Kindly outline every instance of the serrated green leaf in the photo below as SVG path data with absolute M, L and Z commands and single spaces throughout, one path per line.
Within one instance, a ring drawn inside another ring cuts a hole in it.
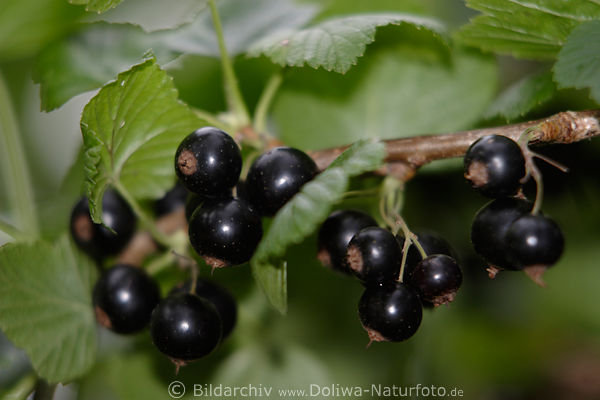
M 567 41 L 559 53 L 557 62 L 554 67 L 554 76 L 560 87 L 590 88 L 592 98 L 600 104 L 600 21 L 592 21 L 581 25 L 574 29 L 567 39 Z
M 179 0 L 175 1 L 153 0 L 127 0 L 118 7 L 107 11 L 105 13 L 91 17 L 88 20 L 93 22 L 98 21 L 103 21 L 116 24 L 131 24 L 141 27 L 145 32 L 150 32 L 177 28 L 193 21 L 201 10 L 206 6 L 208 0 Z
M 466 5 L 483 13 L 472 19 L 470 23 L 460 30 L 457 37 L 467 44 L 489 51 L 512 54 L 513 56 L 537 59 L 550 59 L 555 57 L 572 29 L 583 22 L 595 19 L 600 19 L 600 2 L 585 0 L 573 0 L 569 1 L 555 0 L 468 0 Z
M 552 79 L 552 75 L 548 70 L 544 72 L 526 76 L 509 87 L 493 102 L 484 115 L 487 119 L 496 116 L 502 116 L 509 121 L 519 117 L 523 116 L 537 106 L 549 100 L 556 93 L 556 86 Z
M 248 53 L 252 56 L 266 55 L 274 62 L 283 66 L 302 66 L 306 64 L 314 68 L 323 68 L 329 71 L 344 73 L 348 71 L 364 53 L 366 46 L 374 41 L 376 28 L 381 26 L 392 25 L 411 24 L 418 28 L 424 28 L 438 34 L 445 32 L 442 25 L 434 19 L 407 14 L 389 13 L 380 14 L 366 14 L 334 18 L 321 22 L 316 25 L 297 31 L 287 29 L 264 39 L 251 46 Z
M 324 71 L 298 70 L 285 81 L 273 106 L 273 117 L 279 135 L 286 144 L 305 149 L 317 149 L 344 145 L 363 138 L 377 138 L 386 139 L 455 131 L 469 128 L 480 118 L 495 94 L 497 81 L 496 66 L 493 59 L 476 54 L 455 51 L 450 57 L 450 63 L 445 62 L 439 52 L 425 46 L 412 47 L 407 43 L 406 46 L 376 48 L 364 61 L 344 75 L 333 74 Z
M 94 264 L 73 248 L 68 236 L 64 235 L 57 243 L 36 242 L 32 243 L 7 244 L 0 249 L 0 327 L 12 342 L 26 351 L 37 373 L 50 382 L 67 382 L 85 373 L 94 362 L 96 350 L 96 324 L 91 302 L 91 290 L 96 277 Z
M 340 201 L 348 187 L 349 177 L 379 168 L 382 164 L 385 156 L 385 146 L 380 142 L 366 140 L 357 142 L 336 159 L 328 169 L 306 184 L 302 188 L 275 216 L 271 225 L 259 244 L 255 253 L 250 262 L 254 277 L 259 282 L 273 306 L 284 314 L 287 308 L 286 263 L 278 267 L 273 260 L 280 259 L 290 245 L 299 243 L 313 232 L 328 216 L 333 205 Z
M 68 0 L 70 4 L 77 5 L 85 5 L 86 12 L 88 11 L 100 13 L 108 11 L 110 9 L 115 7 L 120 4 L 123 0 Z
M 50 111 L 61 106 L 72 97 L 84 92 L 96 89 L 112 79 L 120 72 L 128 69 L 141 61 L 150 48 L 159 63 L 165 63 L 175 58 L 176 54 L 162 47 L 140 29 L 129 25 L 113 25 L 100 23 L 92 25 L 77 34 L 56 42 L 44 49 L 37 60 L 33 76 L 35 82 L 40 84 L 40 93 L 43 111 Z
M 91 215 L 95 222 L 101 222 L 101 198 L 108 185 L 113 184 L 122 187 L 134 198 L 158 198 L 171 186 L 174 179 L 173 158 L 177 147 L 183 138 L 203 124 L 188 107 L 177 99 L 177 92 L 170 77 L 152 59 L 137 65 L 125 72 L 118 75 L 117 80 L 104 86 L 96 96 L 86 105 L 80 122 L 84 141 L 86 181 L 86 192 L 90 202 Z

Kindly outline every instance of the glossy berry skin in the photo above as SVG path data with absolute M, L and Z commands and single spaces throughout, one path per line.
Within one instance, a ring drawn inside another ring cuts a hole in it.
M 441 254 L 435 254 L 427 257 L 419 262 L 406 282 L 418 291 L 422 301 L 430 303 L 437 306 L 451 302 L 462 283 L 462 273 L 460 267 L 452 257 Z
M 207 202 L 212 202 L 223 199 L 228 199 L 232 197 L 232 193 L 231 189 L 229 189 L 223 193 L 219 193 L 213 196 L 209 196 L 201 195 L 193 193 L 188 193 L 185 204 L 185 212 L 186 220 L 189 221 L 194 211 L 204 203 Z
M 286 147 L 278 147 L 264 153 L 255 160 L 249 170 L 246 181 L 246 192 L 248 200 L 253 208 L 262 216 L 272 216 L 296 194 L 304 184 L 314 178 L 318 171 L 316 164 L 308 155 L 297 149 Z
M 522 269 L 518 266 L 513 264 L 507 257 L 508 247 L 506 235 L 510 227 L 514 221 L 530 212 L 532 205 L 529 201 L 513 198 L 505 198 L 493 200 L 478 211 L 473 222 L 471 230 L 471 240 L 476 252 L 494 266 L 511 270 L 517 270 Z
M 222 340 L 229 336 L 236 324 L 237 318 L 237 302 L 230 292 L 223 287 L 210 280 L 202 278 L 197 278 L 194 293 L 198 296 L 203 298 L 211 302 L 217 311 L 222 322 Z M 172 289 L 169 295 L 180 293 L 190 292 L 191 287 L 191 281 L 189 280 Z
M 71 234 L 76 244 L 84 251 L 95 258 L 100 259 L 110 255 L 116 254 L 126 246 L 136 230 L 136 218 L 133 212 L 127 203 L 113 190 L 109 189 L 104 193 L 102 201 L 103 215 L 104 223 L 114 231 L 113 232 L 100 224 L 94 224 L 91 218 L 89 210 L 88 200 L 85 196 L 79 200 L 73 208 L 70 220 L 70 228 Z
M 352 272 L 359 279 L 367 284 L 377 284 L 394 281 L 398 279 L 402 256 L 400 246 L 394 235 L 390 232 L 382 228 L 376 227 L 368 227 L 363 229 L 352 238 L 348 245 L 347 252 L 347 261 Z
M 323 223 L 318 233 L 319 260 L 326 266 L 338 271 L 351 274 L 351 272 L 346 261 L 347 246 L 354 235 L 364 228 L 377 225 L 376 221 L 370 216 L 360 211 L 354 210 L 337 210 L 330 214 L 328 218 Z
M 455 253 L 451 246 L 443 237 L 436 233 L 432 232 L 421 232 L 416 234 L 420 244 L 427 255 L 440 254 L 444 254 L 451 257 L 455 257 Z M 415 245 L 410 245 L 404 270 L 404 280 L 408 279 L 419 262 L 421 262 L 422 258 L 421 254 Z M 401 249 L 403 248 L 405 238 L 397 236 Z
M 194 193 L 211 196 L 216 194 L 225 192 L 233 187 L 238 181 L 242 165 L 242 160 L 239 148 L 233 139 L 226 133 L 214 127 L 205 127 L 195 131 L 186 137 L 180 144 L 175 155 L 175 170 L 179 179 L 188 190 Z
M 539 215 L 533 215 L 529 214 L 519 218 L 513 222 L 506 234 L 508 249 L 507 257 L 516 267 L 523 268 L 533 266 L 544 266 L 548 267 L 556 263 L 562 254 L 564 247 L 564 238 L 561 229 L 552 219 Z
M 103 272 L 94 287 L 93 294 L 93 301 L 98 321 L 107 328 L 117 333 L 125 334 L 137 332 L 143 329 L 149 324 L 151 315 L 154 308 L 160 300 L 159 289 L 154 280 L 139 268 L 123 264 L 119 264 Z
M 469 147 L 464 158 L 464 171 L 465 177 L 475 189 L 487 197 L 498 198 L 515 195 L 521 186 L 520 180 L 525 176 L 525 160 L 520 147 L 516 142 L 507 137 L 499 135 L 488 135 L 479 139 Z
M 371 341 L 386 341 L 397 342 L 406 340 L 415 334 L 420 325 L 422 318 L 422 306 L 417 292 L 412 288 L 400 282 L 395 282 L 378 286 L 367 287 L 359 302 L 358 310 L 360 321 L 367 332 Z
M 241 264 L 248 261 L 252 256 L 262 236 L 262 224 L 260 218 L 245 201 L 233 198 L 206 202 L 194 212 L 189 222 L 189 236 L 191 244 L 198 254 L 204 257 L 205 261 L 214 268 Z
M 208 354 L 214 350 L 220 342 L 222 330 L 220 318 L 214 306 L 207 300 L 189 293 L 178 293 L 167 297 L 161 301 L 152 313 L 150 329 L 151 338 L 154 344 L 159 350 L 177 363 L 192 361 Z

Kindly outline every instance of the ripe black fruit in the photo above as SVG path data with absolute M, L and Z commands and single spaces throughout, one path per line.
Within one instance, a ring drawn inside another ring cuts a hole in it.
M 471 230 L 471 238 L 475 251 L 494 266 L 511 270 L 518 270 L 520 267 L 512 263 L 507 257 L 508 248 L 506 236 L 509 229 L 513 222 L 519 218 L 527 214 L 532 209 L 532 205 L 529 201 L 513 198 L 505 198 L 492 201 L 479 210 L 474 219 Z
M 497 135 L 488 135 L 479 139 L 469 147 L 464 158 L 464 170 L 465 178 L 470 182 L 472 186 L 486 196 L 496 198 L 511 196 L 517 193 L 521 185 L 520 181 L 525 175 L 525 160 L 519 145 L 508 137 Z
M 459 266 L 453 258 L 449 256 L 440 254 L 435 254 L 427 257 L 419 262 L 406 282 L 418 291 L 422 300 L 431 303 L 435 306 L 448 303 L 454 300 L 455 295 L 462 283 L 462 273 Z
M 440 254 L 444 254 L 451 257 L 455 257 L 455 254 L 451 246 L 443 237 L 436 233 L 430 232 L 419 232 L 421 233 L 416 233 L 419 243 L 427 255 Z M 404 271 L 404 280 L 408 279 L 419 262 L 421 262 L 422 257 L 419 251 L 415 245 L 411 245 L 409 248 Z M 402 249 L 404 245 L 404 238 L 396 236 Z
M 204 258 L 206 262 L 214 268 L 240 264 L 248 261 L 252 256 L 262 236 L 262 226 L 260 218 L 249 206 L 246 202 L 240 199 L 230 198 L 221 200 L 205 202 L 193 214 L 189 222 L 189 235 L 190 241 L 196 252 Z
M 222 322 L 222 338 L 224 339 L 229 336 L 235 326 L 237 319 L 237 304 L 235 299 L 230 292 L 223 287 L 207 279 L 201 278 L 197 278 L 194 293 L 199 296 L 211 302 L 216 309 Z M 170 294 L 190 292 L 191 286 L 191 280 L 186 282 L 172 289 Z
M 178 293 L 167 297 L 159 303 L 152 313 L 150 331 L 153 343 L 158 349 L 179 364 L 195 360 L 212 352 L 217 346 L 221 338 L 222 328 L 219 316 L 214 306 L 206 299 L 187 293 Z
M 367 284 L 377 284 L 397 280 L 399 273 L 401 262 L 401 250 L 395 236 L 390 232 L 382 228 L 376 227 L 368 227 L 363 229 L 352 238 L 348 245 L 347 252 L 347 261 L 351 270 L 354 275 Z
M 417 293 L 414 289 L 400 282 L 396 282 L 379 286 L 373 286 L 366 288 L 359 302 L 358 312 L 361 323 L 367 332 L 371 341 L 389 341 L 396 342 L 405 340 L 414 335 L 420 325 L 422 318 L 422 306 Z
M 541 266 L 548 267 L 556 263 L 562 254 L 564 246 L 564 238 L 560 228 L 552 219 L 539 215 L 525 215 L 514 221 L 508 230 L 506 236 L 508 247 L 507 257 L 512 264 L 520 268 L 535 266 Z
M 354 210 L 339 210 L 334 212 L 325 220 L 320 229 L 318 235 L 319 260 L 325 265 L 335 270 L 350 274 L 351 272 L 346 261 L 346 254 L 348 244 L 354 235 L 364 228 L 371 226 L 377 226 L 376 221 L 370 216 L 362 212 Z
M 96 258 L 102 258 L 108 255 L 116 254 L 126 246 L 135 231 L 136 223 L 136 218 L 128 204 L 113 190 L 108 189 L 104 194 L 102 199 L 103 217 L 104 222 L 113 232 L 100 224 L 94 224 L 90 216 L 88 201 L 86 197 L 81 198 L 73 208 L 70 220 L 70 228 L 71 234 L 76 244 L 85 252 Z
M 239 148 L 233 139 L 226 133 L 214 127 L 204 127 L 193 132 L 182 141 L 175 154 L 175 169 L 178 177 L 185 187 L 192 192 L 210 196 L 225 192 L 237 183 L 241 170 L 242 160 Z
M 249 170 L 246 182 L 246 192 L 250 203 L 257 212 L 264 216 L 272 216 L 288 201 L 297 193 L 304 184 L 314 178 L 318 171 L 316 164 L 308 155 L 297 149 L 286 147 L 279 147 L 266 152 L 256 159 Z
M 93 302 L 98 320 L 103 326 L 116 332 L 125 334 L 139 331 L 146 327 L 150 321 L 152 311 L 160 299 L 158 286 L 151 277 L 139 268 L 123 264 L 118 264 L 104 272 L 93 288 Z

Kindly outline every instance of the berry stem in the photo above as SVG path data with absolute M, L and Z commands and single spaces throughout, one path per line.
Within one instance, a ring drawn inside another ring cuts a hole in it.
M 138 203 L 129 193 L 119 181 L 116 181 L 112 183 L 114 187 L 130 206 L 142 224 L 150 233 L 155 240 L 160 244 L 170 249 L 176 248 L 176 244 L 171 241 L 170 237 L 161 232 L 154 223 L 152 218 L 148 216 Z
M 233 127 L 221 121 L 213 114 L 207 111 L 191 107 L 190 107 L 193 112 L 200 118 L 206 121 L 210 125 L 222 130 L 226 132 L 231 132 L 235 129 Z
M 23 230 L 30 237 L 37 237 L 39 233 L 39 225 L 32 182 L 25 152 L 22 143 L 16 116 L 11 104 L 10 94 L 2 74 L 0 72 L 0 162 L 3 179 L 5 183 L 5 188 L 4 192 L 8 198 L 12 208 L 15 212 L 16 220 Z
M 17 241 L 26 239 L 26 235 L 18 229 L 12 225 L 0 219 L 0 231 L 10 236 Z
M 260 136 L 264 135 L 266 131 L 267 113 L 277 92 L 283 81 L 283 76 L 281 72 L 277 72 L 271 76 L 264 89 L 258 101 L 254 115 L 254 129 Z
M 230 110 L 234 112 L 237 118 L 237 123 L 241 126 L 247 126 L 250 122 L 250 118 L 245 103 L 241 94 L 233 66 L 232 62 L 227 51 L 221 22 L 215 0 L 209 0 L 209 5 L 216 35 L 217 36 L 223 71 L 226 97 Z
M 35 374 L 31 373 L 31 374 L 26 375 L 18 381 L 7 391 L 2 393 L 4 399 L 24 400 L 29 398 L 35 387 L 37 379 Z
M 171 251 L 168 251 L 163 254 L 155 259 L 151 262 L 145 267 L 145 271 L 151 276 L 155 276 L 156 275 L 166 268 L 174 264 L 176 259 L 176 255 Z

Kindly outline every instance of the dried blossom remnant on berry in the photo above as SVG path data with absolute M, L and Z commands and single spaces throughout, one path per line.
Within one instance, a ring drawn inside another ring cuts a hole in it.
M 98 306 L 97 305 L 94 309 L 96 318 L 99 324 L 108 329 L 112 330 L 113 325 L 110 319 L 104 310 L 103 310 Z
M 363 269 L 364 264 L 361 252 L 358 247 L 353 245 L 348 247 L 347 252 L 347 261 L 350 269 L 360 274 Z
M 324 248 L 323 248 L 318 251 L 317 255 L 317 259 L 325 266 L 332 269 L 332 265 L 330 253 Z
M 183 150 L 178 157 L 177 163 L 180 171 L 185 175 L 192 175 L 197 172 L 198 167 L 198 163 L 196 158 L 193 153 L 189 150 Z
M 470 164 L 467 173 L 463 176 L 469 181 L 476 187 L 481 187 L 487 184 L 489 180 L 488 170 L 485 163 L 477 161 L 475 161 Z
M 89 242 L 93 237 L 93 223 L 90 218 L 86 215 L 78 215 L 73 224 L 73 227 L 76 237 L 82 241 Z

